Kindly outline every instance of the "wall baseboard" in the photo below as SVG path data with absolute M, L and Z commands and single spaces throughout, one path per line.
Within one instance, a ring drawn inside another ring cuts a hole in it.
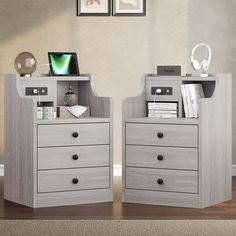
M 232 166 L 232 176 L 236 176 L 236 165 L 234 163 Z
M 0 176 L 4 176 L 4 165 L 0 165 Z
M 121 164 L 118 164 L 114 165 L 114 167 L 113 172 L 115 177 L 119 177 L 122 176 L 122 169 Z M 0 165 L 0 176 L 4 176 L 4 165 Z M 232 176 L 236 176 L 236 165 L 232 165 Z

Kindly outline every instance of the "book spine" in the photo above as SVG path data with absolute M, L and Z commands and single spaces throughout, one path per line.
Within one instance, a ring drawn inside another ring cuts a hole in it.
M 148 111 L 150 112 L 148 113 L 162 114 L 177 114 L 177 111 L 170 111 L 172 110 L 167 111 L 163 110 L 158 110 L 152 109 Z
M 188 118 L 193 118 L 194 116 L 193 112 L 193 108 L 191 98 L 191 93 L 188 85 L 186 85 L 186 94 L 187 100 L 188 114 L 189 114 Z
M 181 85 L 182 98 L 183 98 L 184 109 L 185 117 L 188 118 L 189 118 L 188 106 L 187 101 L 186 86 L 185 85 Z
M 203 89 L 201 84 L 190 84 L 189 87 L 191 103 L 193 110 L 193 114 L 194 118 L 198 118 L 199 116 L 199 99 L 206 97 L 204 95 Z
M 193 117 L 196 118 L 198 117 L 197 107 L 197 103 L 196 90 L 195 92 L 196 87 L 194 85 L 190 84 L 189 86 L 190 98 L 191 104 L 193 111 Z
M 156 118 L 177 118 L 177 114 L 150 114 L 149 117 Z
M 177 110 L 177 103 L 148 103 L 148 109 L 153 109 L 168 110 Z

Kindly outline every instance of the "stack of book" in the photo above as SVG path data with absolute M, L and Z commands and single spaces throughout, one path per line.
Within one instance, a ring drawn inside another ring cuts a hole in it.
M 149 102 L 148 105 L 148 117 L 163 118 L 176 118 L 177 116 L 177 103 L 159 103 Z
M 181 89 L 183 100 L 185 116 L 187 118 L 198 118 L 199 116 L 199 99 L 205 97 L 204 94 L 202 84 L 184 84 L 186 85 L 181 85 Z

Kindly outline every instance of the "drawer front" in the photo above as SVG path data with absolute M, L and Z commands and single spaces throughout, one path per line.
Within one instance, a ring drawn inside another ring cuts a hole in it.
M 98 168 L 86 168 L 76 169 L 58 170 L 38 171 L 38 192 L 41 193 L 49 192 L 66 191 L 82 190 L 95 189 L 100 189 L 109 188 L 109 167 L 102 167 Z
M 172 170 L 154 169 L 138 168 L 134 168 L 126 167 L 126 188 L 131 189 L 147 190 L 160 191 L 176 192 L 189 193 L 198 193 L 198 176 L 197 171 L 190 171 Z
M 126 123 L 126 144 L 141 145 L 148 145 L 169 146 L 192 147 L 198 147 L 198 129 L 197 125 L 176 125 L 166 124 L 168 125 L 162 124 L 146 124 Z
M 198 149 L 194 148 L 188 148 L 168 147 L 144 146 L 126 145 L 126 166 L 154 168 L 178 169 L 189 170 L 198 170 Z
M 71 168 L 85 167 L 89 167 L 108 166 L 109 164 L 109 145 L 99 145 L 97 146 L 84 146 L 66 147 L 38 148 L 38 169 L 41 170 L 48 169 Z
M 109 144 L 109 123 L 98 123 L 94 124 L 71 124 L 49 125 L 38 125 L 38 146 L 41 147 L 57 146 L 78 145 L 90 145 Z

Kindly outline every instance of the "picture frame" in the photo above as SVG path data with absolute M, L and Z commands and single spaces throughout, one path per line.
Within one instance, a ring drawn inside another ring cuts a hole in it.
M 111 0 L 77 0 L 77 16 L 110 16 L 111 14 Z
M 146 0 L 111 0 L 113 1 L 112 14 L 114 16 L 146 16 Z

